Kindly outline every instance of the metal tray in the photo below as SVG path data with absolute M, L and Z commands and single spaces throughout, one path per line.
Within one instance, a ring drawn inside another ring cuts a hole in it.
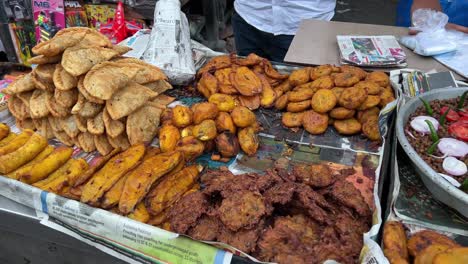
M 468 88 L 448 88 L 446 89 L 439 89 L 425 93 L 418 97 L 413 98 L 406 103 L 400 110 L 398 113 L 397 122 L 397 136 L 400 143 L 404 150 L 407 154 L 416 172 L 422 179 L 425 185 L 436 199 L 453 208 L 466 217 L 468 217 L 468 195 L 448 182 L 429 166 L 418 154 L 410 144 L 404 132 L 404 128 L 410 116 L 418 107 L 422 106 L 422 103 L 419 98 L 429 101 L 437 99 L 450 99 L 459 96 L 464 92 L 468 90 Z

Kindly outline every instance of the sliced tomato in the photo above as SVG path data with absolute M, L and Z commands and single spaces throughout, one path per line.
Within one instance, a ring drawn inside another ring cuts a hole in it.
M 468 116 L 461 116 L 459 120 L 458 121 L 468 122 Z
M 468 141 L 468 122 L 464 121 L 460 121 L 453 123 L 450 125 L 448 130 L 449 134 L 455 137 L 460 140 L 462 140 L 466 142 Z
M 462 109 L 458 111 L 458 114 L 463 117 L 468 117 L 468 109 Z
M 446 119 L 447 121 L 452 122 L 456 121 L 460 118 L 459 114 L 455 111 L 451 109 L 450 110 L 448 114 L 447 113 Z M 450 108 L 446 106 L 445 106 L 441 108 L 440 114 L 442 115 Z

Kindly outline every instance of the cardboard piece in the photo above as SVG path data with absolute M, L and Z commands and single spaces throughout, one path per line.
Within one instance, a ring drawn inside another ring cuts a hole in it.
M 290 63 L 307 64 L 312 65 L 331 64 L 340 65 L 339 50 L 336 38 L 337 35 L 391 35 L 398 36 L 408 34 L 408 28 L 400 27 L 340 22 L 313 20 L 302 20 L 298 30 L 285 57 L 284 61 Z M 424 57 L 414 53 L 402 45 L 407 57 L 408 68 L 421 70 L 425 72 L 435 71 L 439 72 L 451 70 L 431 57 Z M 454 77 L 460 81 L 464 78 L 454 72 Z M 380 70 L 389 71 L 397 68 L 379 68 Z

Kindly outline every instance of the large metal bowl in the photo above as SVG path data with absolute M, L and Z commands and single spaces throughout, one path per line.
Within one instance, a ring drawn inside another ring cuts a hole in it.
M 422 106 L 422 102 L 416 97 L 410 100 L 402 107 L 398 113 L 397 122 L 397 137 L 404 150 L 409 157 L 417 173 L 421 178 L 426 186 L 435 198 L 456 210 L 466 217 L 468 217 L 468 195 L 448 182 L 435 171 L 422 159 L 409 142 L 404 132 L 404 128 L 408 121 L 409 117 L 418 107 Z M 468 90 L 468 88 L 448 88 L 446 89 L 439 89 L 422 94 L 419 98 L 421 98 L 429 102 L 437 99 L 441 100 L 455 98 Z

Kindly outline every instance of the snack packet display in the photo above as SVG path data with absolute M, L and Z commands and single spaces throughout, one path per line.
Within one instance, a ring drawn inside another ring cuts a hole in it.
M 149 42 L 143 57 L 145 61 L 161 68 L 169 78 L 172 84 L 179 85 L 187 83 L 192 80 L 195 74 L 195 69 L 192 55 L 190 39 L 190 33 L 188 21 L 186 17 L 181 11 L 180 1 L 176 0 L 161 0 L 156 3 L 154 15 L 154 24 Z
M 65 24 L 64 5 L 63 1 L 57 0 L 45 0 L 41 1 L 34 1 L 33 10 L 34 22 L 36 29 L 36 39 L 38 43 L 51 39 L 60 29 L 65 28 Z

